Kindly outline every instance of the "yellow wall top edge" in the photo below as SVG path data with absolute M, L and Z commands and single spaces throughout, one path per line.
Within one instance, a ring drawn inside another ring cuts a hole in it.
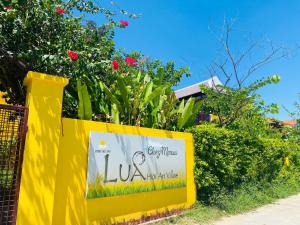
M 84 120 L 68 118 L 62 118 L 63 120 L 78 123 L 85 124 L 89 126 L 90 127 L 95 127 L 96 130 L 97 126 L 101 126 L 105 125 L 108 129 L 111 128 L 114 130 L 121 130 L 136 129 L 136 130 L 141 132 L 146 131 L 147 134 L 155 132 L 159 133 L 157 134 L 167 133 L 172 134 L 177 136 L 175 137 L 181 136 L 186 139 L 192 139 L 193 137 L 191 133 L 187 132 L 172 131 L 168 130 L 158 129 L 143 127 L 134 126 L 117 124 L 112 123 L 108 123 L 97 121 Z M 148 136 L 157 136 L 155 135 L 145 135 Z
M 65 86 L 69 83 L 69 79 L 53 75 L 50 75 L 42 73 L 31 71 L 30 70 L 27 74 L 27 75 L 24 80 L 23 85 L 26 86 L 33 80 L 42 80 L 47 82 L 51 82 L 55 83 L 59 85 Z

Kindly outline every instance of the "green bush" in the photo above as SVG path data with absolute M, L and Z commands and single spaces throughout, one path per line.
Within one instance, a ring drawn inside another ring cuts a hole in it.
M 199 201 L 209 202 L 211 197 L 218 193 L 231 192 L 243 184 L 253 182 L 270 182 L 276 179 L 289 177 L 291 175 L 299 172 L 300 164 L 300 146 L 295 143 L 287 142 L 277 139 L 267 139 L 251 136 L 247 133 L 229 130 L 209 125 L 202 125 L 195 128 L 188 130 L 194 134 L 195 148 L 195 177 Z

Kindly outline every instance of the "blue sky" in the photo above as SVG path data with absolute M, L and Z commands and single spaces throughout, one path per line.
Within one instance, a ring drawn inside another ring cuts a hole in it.
M 116 32 L 116 39 L 117 47 L 122 47 L 128 52 L 137 50 L 152 58 L 158 58 L 165 62 L 169 60 L 175 61 L 177 66 L 185 66 L 189 67 L 193 77 L 184 78 L 180 84 L 176 89 L 184 87 L 209 78 L 206 67 L 218 54 L 218 43 L 214 35 L 208 28 L 209 24 L 216 26 L 221 26 L 225 17 L 236 19 L 235 28 L 249 32 L 254 38 L 265 37 L 280 45 L 286 45 L 292 48 L 300 44 L 300 0 L 294 0 L 285 1 L 279 0 L 266 0 L 262 1 L 254 0 L 192 0 L 188 1 L 178 0 L 139 0 L 121 1 L 116 1 L 120 7 L 129 11 L 142 14 L 141 18 L 134 20 L 129 20 L 129 26 L 125 29 L 121 29 Z M 260 91 L 267 103 L 279 103 L 293 111 L 293 104 L 297 99 L 297 95 L 300 91 L 300 54 L 296 53 L 292 58 L 280 60 L 272 63 L 260 70 L 256 75 L 257 78 L 277 74 L 281 76 L 281 82 L 276 85 L 269 86 Z M 237 49 L 248 46 L 243 42 L 238 40 L 234 42 L 233 47 Z M 287 114 L 283 109 L 276 117 L 282 119 L 289 119 Z

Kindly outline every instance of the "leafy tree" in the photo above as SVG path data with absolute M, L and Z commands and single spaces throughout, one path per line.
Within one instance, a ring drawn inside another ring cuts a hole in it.
M 206 97 L 203 102 L 202 110 L 211 113 L 218 115 L 219 120 L 218 121 L 219 125 L 237 129 L 247 130 L 249 132 L 254 134 L 259 133 L 263 133 L 268 126 L 268 122 L 265 116 L 269 113 L 278 113 L 278 106 L 275 104 L 273 104 L 266 106 L 264 102 L 258 94 L 255 94 L 255 92 L 266 85 L 279 82 L 280 78 L 276 75 L 255 82 L 247 86 L 237 89 L 221 86 L 216 86 L 212 89 L 205 86 L 201 86 L 201 90 L 205 93 Z
M 158 60 L 152 60 L 137 52 L 128 53 L 115 49 L 114 32 L 115 28 L 126 28 L 128 21 L 115 21 L 115 12 L 96 5 L 94 1 L 84 0 L 57 1 L 43 0 L 17 0 L 13 1 L 0 1 L 0 75 L 1 91 L 6 91 L 8 103 L 23 104 L 25 99 L 25 91 L 22 85 L 22 81 L 29 70 L 67 77 L 71 80 L 65 90 L 63 108 L 63 115 L 67 117 L 98 120 L 103 121 L 152 127 L 174 129 L 179 113 L 174 111 L 178 103 L 170 87 L 176 85 L 184 74 L 189 75 L 187 68 L 176 68 L 174 62 L 169 62 L 164 65 Z M 184 128 L 190 122 L 185 118 L 190 118 L 193 107 L 193 99 L 182 106 L 182 113 L 186 116 L 177 123 L 180 129 Z M 86 13 L 91 14 L 99 14 L 106 17 L 105 22 L 99 25 L 93 21 L 88 21 L 84 18 Z M 124 10 L 119 11 L 133 19 L 136 14 L 131 14 Z M 152 99 L 147 99 L 145 87 L 151 95 L 156 94 Z
M 224 25 L 221 29 L 221 34 L 219 38 L 221 49 L 221 56 L 214 60 L 208 68 L 209 75 L 212 77 L 217 76 L 223 81 L 223 86 L 218 86 L 213 82 L 213 88 L 210 89 L 204 86 L 200 87 L 206 96 L 202 109 L 204 112 L 216 114 L 219 118 L 218 122 L 220 126 L 224 126 L 236 129 L 245 129 L 252 133 L 261 132 L 268 127 L 268 122 L 265 117 L 269 113 L 277 113 L 279 107 L 275 104 L 266 105 L 257 92 L 262 88 L 270 84 L 278 83 L 280 78 L 277 74 L 266 78 L 256 79 L 256 73 L 261 67 L 278 59 L 286 57 L 287 53 L 281 45 L 277 47 L 272 43 L 261 41 L 251 41 L 248 47 L 244 51 L 240 48 L 236 50 L 232 48 L 233 25 L 232 21 L 225 20 Z M 260 50 L 262 46 L 266 49 L 262 55 Z

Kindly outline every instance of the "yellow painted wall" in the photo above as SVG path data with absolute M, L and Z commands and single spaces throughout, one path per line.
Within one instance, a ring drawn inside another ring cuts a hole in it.
M 175 132 L 97 122 L 60 118 L 61 105 L 62 90 L 67 80 L 53 80 L 57 78 L 31 73 L 25 83 L 28 87 L 29 124 L 25 150 L 17 220 L 18 225 L 90 225 L 110 224 L 139 218 L 143 216 L 178 208 L 187 208 L 193 205 L 196 199 L 195 187 L 193 173 L 194 160 L 193 139 L 191 134 L 187 133 Z M 89 135 L 89 131 L 105 131 L 117 133 L 184 139 L 186 144 L 187 188 L 182 188 L 140 193 L 120 196 L 85 200 Z
M 69 119 L 63 119 L 63 133 L 65 135 L 61 137 L 56 182 L 56 187 L 53 224 L 93 224 L 107 224 L 125 219 L 136 219 L 143 215 L 151 213 L 166 211 L 167 205 L 169 209 L 190 207 L 195 201 L 195 192 L 193 176 L 193 140 L 191 134 L 127 126 L 89 121 L 84 121 Z M 125 134 L 132 134 L 148 136 L 164 137 L 182 139 L 186 140 L 187 152 L 186 162 L 187 168 L 187 188 L 165 190 L 161 191 L 138 193 L 129 195 L 88 200 L 85 199 L 87 163 L 89 136 L 89 131 L 104 131 Z
M 17 225 L 52 225 L 55 187 L 56 187 L 56 178 L 59 142 L 61 135 L 61 115 L 63 88 L 68 83 L 68 79 L 59 78 L 54 76 L 50 76 L 33 72 L 29 72 L 23 83 L 27 86 L 26 106 L 27 104 L 29 112 L 28 119 L 28 129 L 25 142 L 24 156 L 22 170 L 17 218 Z
M 0 92 L 0 104 L 7 104 L 4 98 L 3 97 L 5 94 L 5 92 Z

